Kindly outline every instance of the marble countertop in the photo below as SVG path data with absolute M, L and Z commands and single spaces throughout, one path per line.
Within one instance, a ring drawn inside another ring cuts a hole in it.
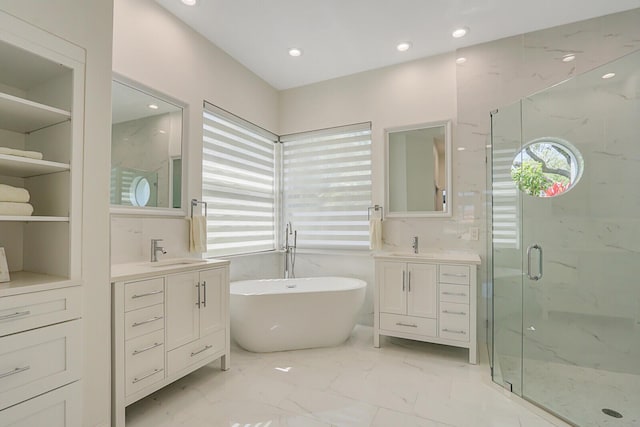
M 472 252 L 460 251 L 427 251 L 416 254 L 409 252 L 401 252 L 382 252 L 372 255 L 377 259 L 400 260 L 406 261 L 443 262 L 473 264 L 480 264 L 481 260 L 478 254 Z
M 156 263 L 146 262 L 140 262 L 117 264 L 111 265 L 111 282 L 149 278 L 168 274 L 192 271 L 207 268 L 229 265 L 230 260 L 214 259 L 208 259 L 204 260 L 185 258 L 168 259 L 160 260 Z

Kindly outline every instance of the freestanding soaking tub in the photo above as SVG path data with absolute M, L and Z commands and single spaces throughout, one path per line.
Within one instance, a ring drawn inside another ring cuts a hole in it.
M 238 344 L 245 349 L 254 352 L 268 352 L 330 346 L 338 345 L 348 338 L 355 324 L 357 314 L 364 301 L 366 284 L 363 280 L 340 277 L 316 277 L 310 278 L 259 280 L 251 280 L 232 282 L 230 286 L 231 300 L 231 334 Z

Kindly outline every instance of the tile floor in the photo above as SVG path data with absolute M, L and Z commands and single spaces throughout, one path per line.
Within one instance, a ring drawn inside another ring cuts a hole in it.
M 127 408 L 127 427 L 278 427 L 282 426 L 301 427 L 359 426 L 382 427 L 550 427 L 555 426 L 510 398 L 489 382 L 487 365 L 468 365 L 467 350 L 399 339 L 385 338 L 380 349 L 372 347 L 372 328 L 358 325 L 349 340 L 339 347 L 259 354 L 247 352 L 237 347 L 232 348 L 231 369 L 226 372 L 220 371 L 217 363 L 206 366 Z

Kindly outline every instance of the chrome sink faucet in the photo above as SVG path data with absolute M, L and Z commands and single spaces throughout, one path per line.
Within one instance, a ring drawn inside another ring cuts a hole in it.
M 414 236 L 412 239 L 412 246 L 414 254 L 418 254 L 419 250 L 419 245 L 418 236 Z
M 150 262 L 158 262 L 157 253 L 160 252 L 163 254 L 167 253 L 164 247 L 158 245 L 158 242 L 162 242 L 164 240 L 162 239 L 151 239 L 151 257 Z

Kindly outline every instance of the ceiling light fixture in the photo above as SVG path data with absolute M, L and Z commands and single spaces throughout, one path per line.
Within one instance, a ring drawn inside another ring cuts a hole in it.
M 290 48 L 288 52 L 290 56 L 294 57 L 298 57 L 302 55 L 302 50 L 298 48 Z
M 196 4 L 197 0 L 181 0 L 183 4 L 184 4 L 188 6 L 192 6 Z
M 602 77 L 602 79 L 608 79 L 613 78 L 616 74 L 611 72 L 611 73 L 604 74 Z
M 457 58 L 455 62 L 460 65 L 465 63 L 468 60 L 464 57 L 460 57 L 458 58 Z
M 403 52 L 404 52 L 411 48 L 412 44 L 411 42 L 401 42 L 396 47 L 398 51 Z
M 576 55 L 574 54 L 567 54 L 563 56 L 562 59 L 563 62 L 570 62 L 575 60 L 576 59 Z
M 156 110 L 160 107 L 156 104 L 148 104 L 148 108 L 155 110 Z
M 453 31 L 452 36 L 455 38 L 460 38 L 465 36 L 468 32 L 469 31 L 468 28 L 464 27 L 465 28 L 459 28 Z

